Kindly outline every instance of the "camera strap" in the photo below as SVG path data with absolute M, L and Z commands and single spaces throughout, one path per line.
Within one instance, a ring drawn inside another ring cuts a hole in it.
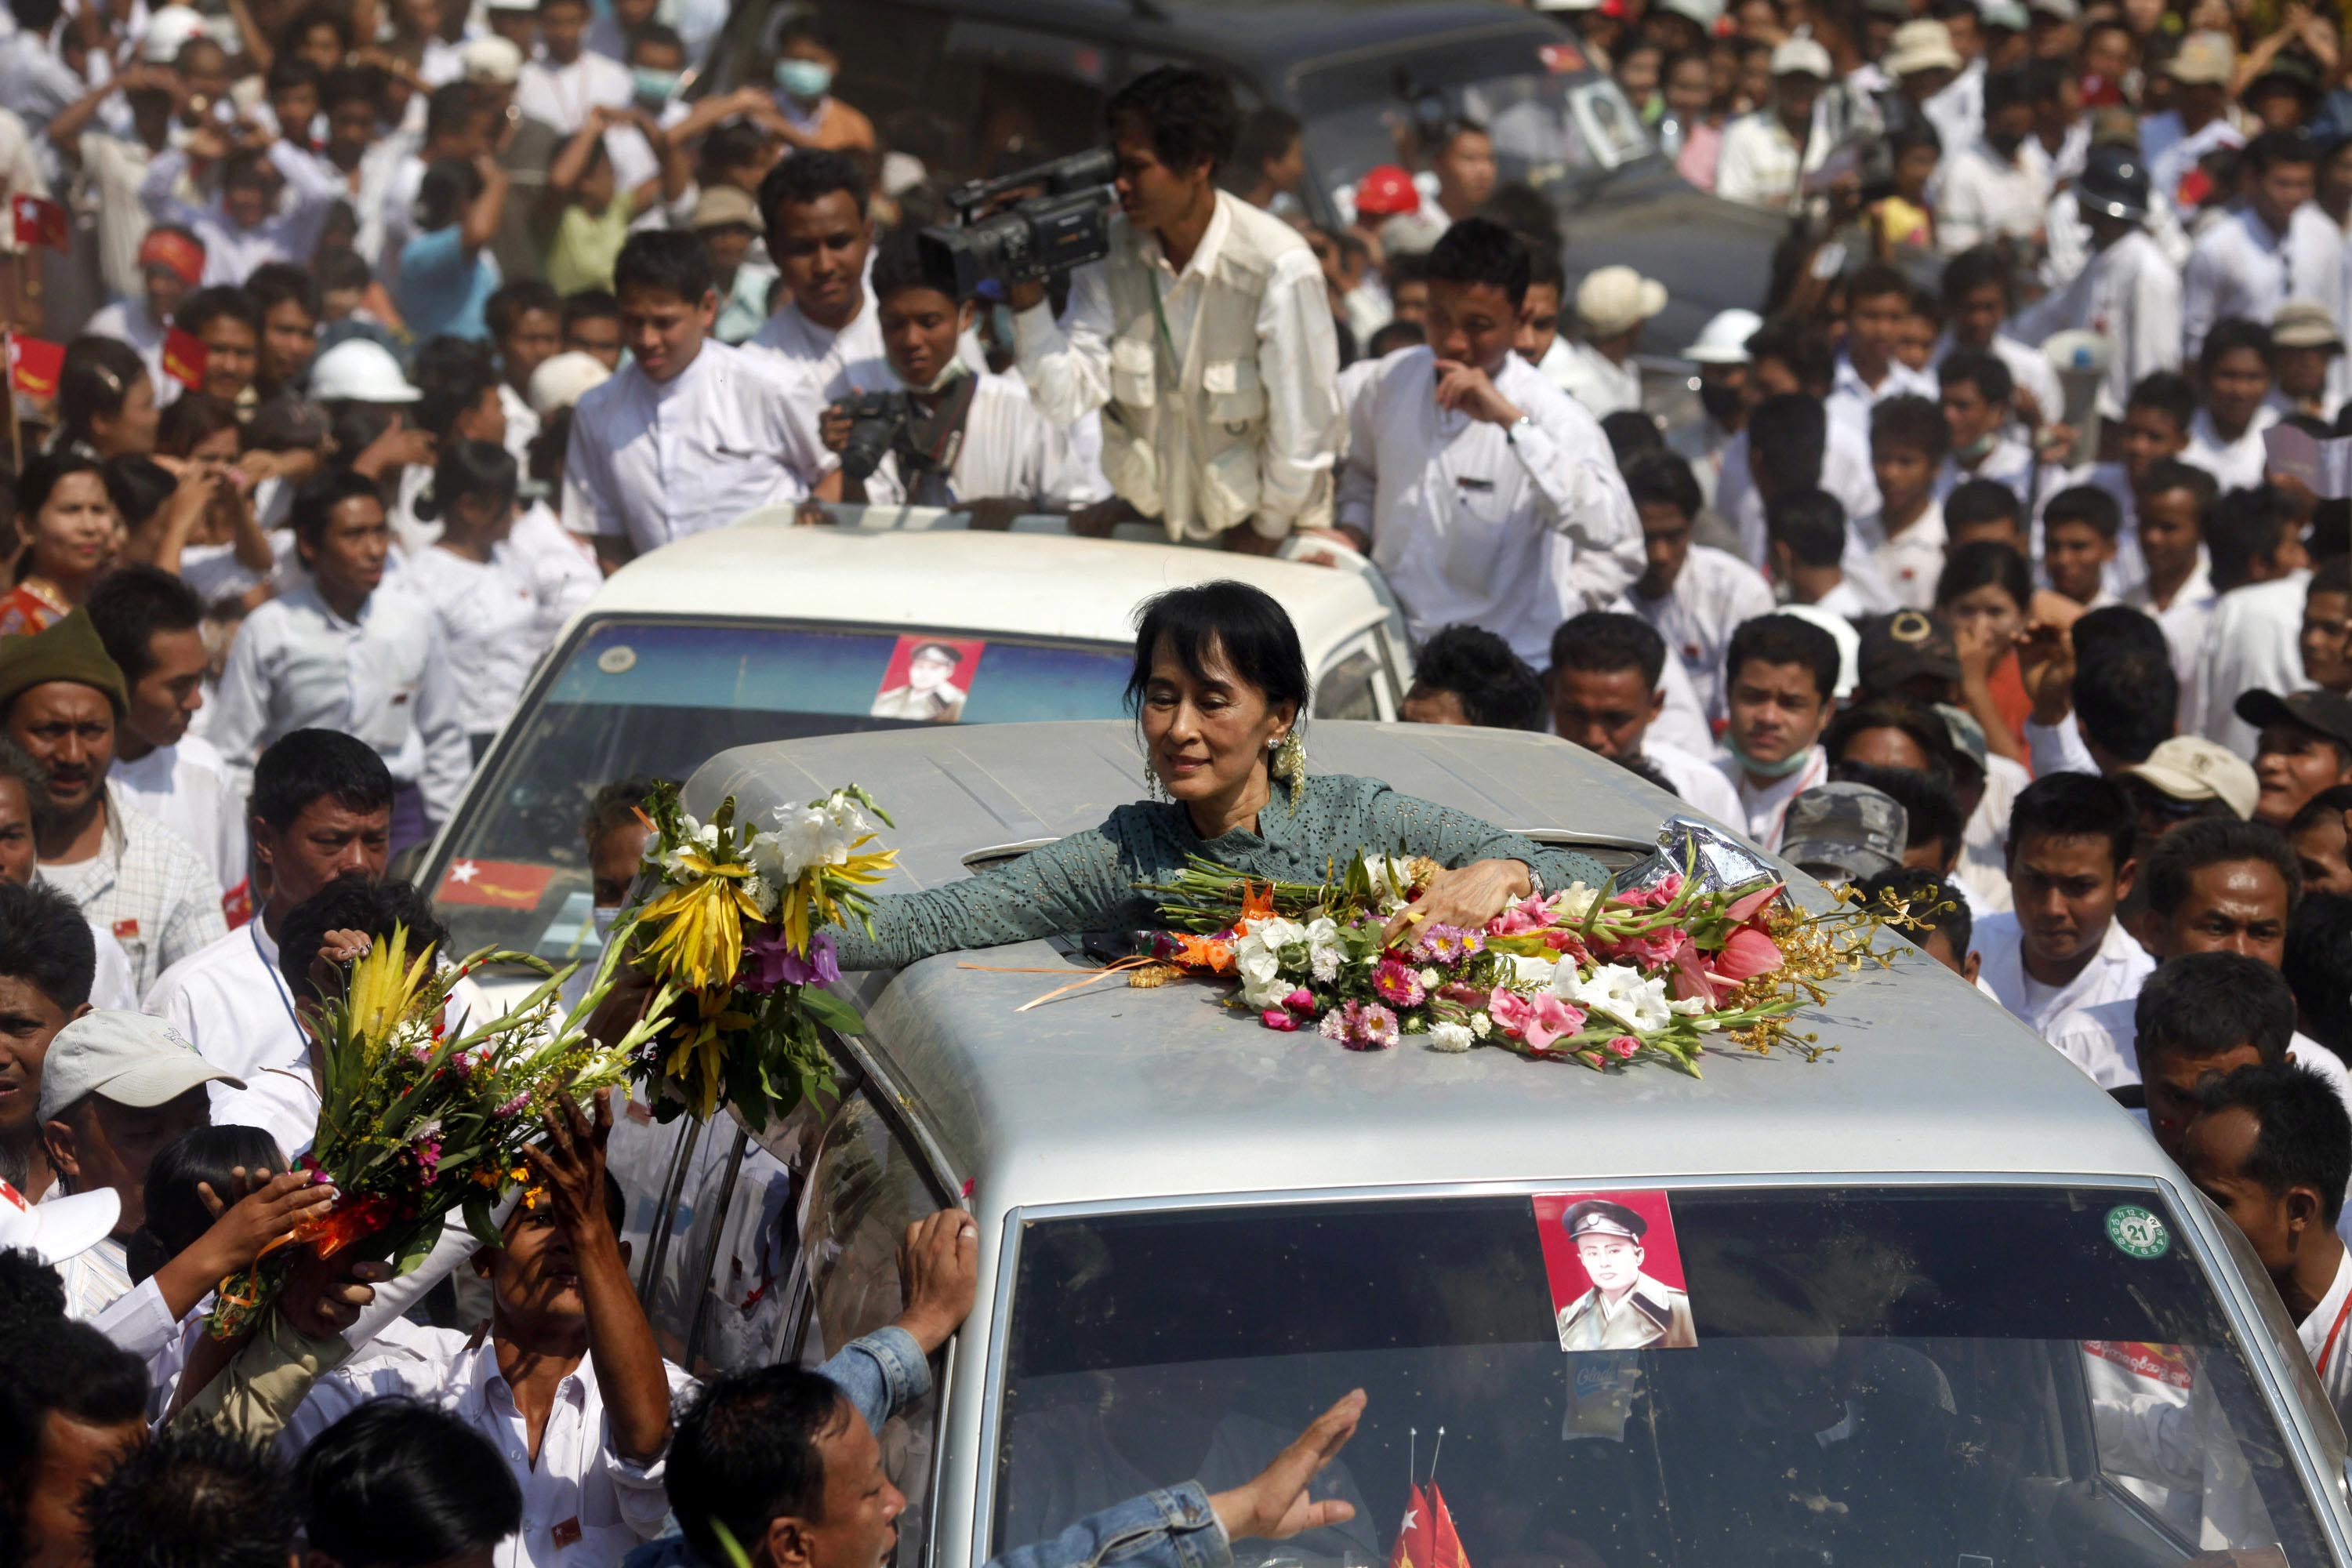
M 951 473 L 962 444 L 966 419 L 978 390 L 978 377 L 967 373 L 952 376 L 929 414 L 902 424 L 898 453 L 902 475 L 909 487 L 910 498 L 929 488 L 925 482 L 936 476 L 939 487 L 944 489 L 946 476 Z M 916 500 L 915 504 L 946 504 L 942 498 Z

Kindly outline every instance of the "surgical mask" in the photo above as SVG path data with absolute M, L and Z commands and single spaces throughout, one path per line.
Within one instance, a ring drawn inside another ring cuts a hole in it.
M 1788 757 L 1779 762 L 1761 762 L 1748 755 L 1734 738 L 1727 731 L 1724 742 L 1740 769 L 1756 777 L 1777 780 L 1792 775 L 1804 769 L 1812 759 L 1813 747 L 1799 748 Z
M 1990 433 L 1954 449 L 1954 457 L 1963 464 L 1971 465 L 1980 461 L 1990 454 L 1995 446 L 1998 435 L 1998 431 Z
M 777 61 L 772 71 L 776 85 L 788 94 L 805 101 L 814 101 L 824 97 L 828 91 L 833 77 L 831 68 L 816 62 L 795 58 L 789 58 Z
M 681 77 L 680 71 L 638 67 L 632 70 L 635 97 L 641 102 L 656 105 L 667 104 L 677 93 Z
M 624 910 L 622 906 L 600 906 L 593 907 L 591 912 L 593 924 L 601 943 L 608 940 Z
M 928 395 L 938 394 L 957 377 L 966 373 L 966 368 L 960 359 L 951 356 L 927 384 L 918 387 L 909 387 L 910 391 Z
M 1714 383 L 1702 382 L 1698 389 L 1698 397 L 1706 413 L 1719 423 L 1728 423 L 1743 407 L 1743 391 L 1738 386 Z

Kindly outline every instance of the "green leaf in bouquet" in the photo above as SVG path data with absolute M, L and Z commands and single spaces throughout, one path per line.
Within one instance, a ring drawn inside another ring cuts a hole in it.
M 395 1277 L 407 1275 L 422 1266 L 437 1243 L 442 1228 L 438 1224 L 417 1227 L 396 1244 L 393 1268 Z
M 493 1220 L 491 1196 L 484 1191 L 467 1195 L 461 1206 L 462 1217 L 468 1231 L 483 1245 L 493 1247 L 503 1247 L 503 1238 Z
M 818 1023 L 840 1035 L 857 1036 L 864 1034 L 865 1026 L 861 1015 L 853 1007 L 818 986 L 801 987 L 795 1002 Z

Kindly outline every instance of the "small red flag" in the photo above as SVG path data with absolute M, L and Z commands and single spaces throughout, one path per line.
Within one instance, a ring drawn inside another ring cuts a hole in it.
M 57 393 L 64 355 L 63 346 L 36 339 L 11 337 L 8 341 L 12 386 L 29 396 L 41 399 L 51 397 Z
M 1432 1568 L 1470 1568 L 1448 1508 L 1433 1479 L 1426 1491 L 1433 1529 Z
M 554 867 L 469 858 L 453 862 L 435 893 L 437 902 L 527 910 L 534 909 L 554 874 Z
M 1389 1563 L 1389 1568 L 1432 1568 L 1435 1546 L 1435 1531 L 1429 1503 L 1418 1483 L 1412 1485 L 1407 1508 Z
M 163 347 L 162 363 L 166 374 L 190 390 L 201 390 L 209 353 L 201 340 L 181 329 L 174 327 L 168 330 Z
M 19 247 L 47 246 L 64 253 L 70 250 L 67 213 L 60 204 L 42 197 L 27 195 L 16 195 L 11 201 L 15 239 Z

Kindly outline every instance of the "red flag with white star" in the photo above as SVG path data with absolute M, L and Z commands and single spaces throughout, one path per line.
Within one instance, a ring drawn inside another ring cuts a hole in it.
M 1470 1568 L 1448 1507 L 1433 1479 L 1427 1492 L 1428 1510 L 1431 1516 L 1432 1540 L 1430 1568 Z
M 1400 1527 L 1400 1532 L 1389 1561 L 1389 1568 L 1434 1568 L 1435 1535 L 1429 1504 L 1420 1486 L 1415 1483 L 1411 1489 L 1408 1507 Z

